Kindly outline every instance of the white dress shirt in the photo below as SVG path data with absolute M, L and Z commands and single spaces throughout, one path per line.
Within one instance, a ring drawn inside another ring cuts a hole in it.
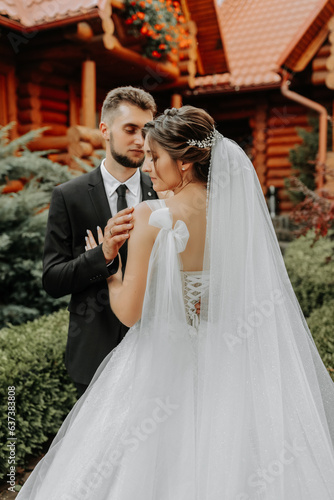
M 101 164 L 101 173 L 112 216 L 116 215 L 117 211 L 117 202 L 118 196 L 116 190 L 121 184 L 125 184 L 127 188 L 126 191 L 126 199 L 128 207 L 133 207 L 139 204 L 142 200 L 141 183 L 140 172 L 139 168 L 134 169 L 135 171 L 133 175 L 125 182 L 120 182 L 113 176 L 108 172 L 105 166 L 105 158 Z

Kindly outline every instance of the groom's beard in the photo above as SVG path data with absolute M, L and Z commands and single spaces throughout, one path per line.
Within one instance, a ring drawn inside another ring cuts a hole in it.
M 144 157 L 140 160 L 135 161 L 125 155 L 123 155 L 117 152 L 114 146 L 112 135 L 110 133 L 110 142 L 109 140 L 111 154 L 115 161 L 116 161 L 121 165 L 124 167 L 137 169 L 138 168 L 142 165 L 144 161 Z

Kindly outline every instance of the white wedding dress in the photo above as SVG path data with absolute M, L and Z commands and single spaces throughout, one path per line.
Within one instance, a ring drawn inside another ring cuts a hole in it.
M 50 449 L 31 475 L 18 496 L 19 500 L 287 500 L 330 500 L 334 498 L 334 452 L 324 423 L 320 401 L 315 401 L 296 346 L 283 335 L 278 345 L 263 345 L 263 351 L 248 353 L 255 365 L 250 365 L 247 357 L 241 358 L 243 350 L 233 353 L 225 346 L 224 352 L 219 352 L 218 326 L 197 317 L 194 306 L 200 297 L 204 308 L 210 289 L 210 280 L 208 271 L 183 273 L 179 254 L 186 246 L 189 235 L 185 222 L 177 221 L 173 227 L 172 215 L 162 200 L 147 202 L 152 210 L 149 223 L 160 228 L 151 254 L 141 321 L 131 328 L 121 343 L 103 362 L 84 396 L 78 401 L 63 424 Z M 285 370 L 284 360 L 290 366 L 292 370 Z M 233 371 L 232 356 L 238 367 Z M 279 353 L 272 361 L 271 352 Z M 252 341 L 246 337 L 243 345 Z

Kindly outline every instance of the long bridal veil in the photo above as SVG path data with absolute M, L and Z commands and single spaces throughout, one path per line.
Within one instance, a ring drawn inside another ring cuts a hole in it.
M 198 451 L 198 499 L 218 498 L 219 491 L 223 498 L 236 500 L 257 499 L 334 499 L 334 385 L 322 362 L 290 282 L 257 175 L 248 157 L 236 143 L 216 133 L 217 139 L 212 151 L 210 180 L 208 198 L 208 221 L 204 267 L 210 274 L 209 295 L 201 301 L 201 318 L 207 323 L 206 331 L 199 338 Z

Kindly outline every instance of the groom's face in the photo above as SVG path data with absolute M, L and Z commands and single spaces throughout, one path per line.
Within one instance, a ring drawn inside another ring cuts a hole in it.
M 147 122 L 153 119 L 153 113 L 149 110 L 143 110 L 136 106 L 126 103 L 122 103 L 115 112 L 109 128 L 109 147 L 112 158 L 118 163 L 124 167 L 129 168 L 137 168 L 141 166 L 144 160 L 144 140 L 142 136 L 142 129 Z

